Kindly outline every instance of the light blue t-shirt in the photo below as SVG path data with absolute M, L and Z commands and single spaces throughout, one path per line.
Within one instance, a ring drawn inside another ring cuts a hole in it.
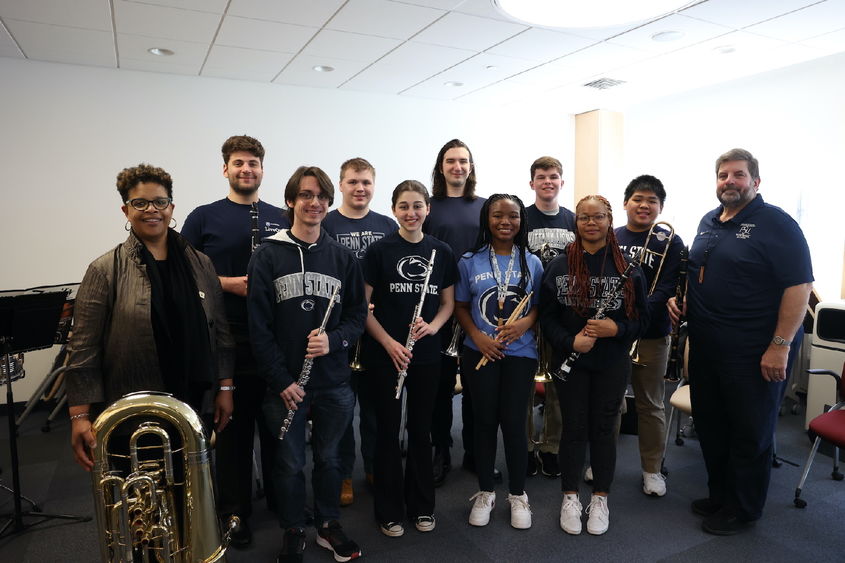
M 464 255 L 460 260 L 458 266 L 460 278 L 455 291 L 455 301 L 470 303 L 470 311 L 474 324 L 484 333 L 494 338 L 499 316 L 497 294 L 497 286 L 491 266 L 488 246 L 475 253 Z M 521 317 L 526 316 L 532 307 L 536 307 L 538 303 L 543 269 L 540 261 L 534 254 L 526 253 L 526 258 L 530 274 L 526 281 L 526 290 L 520 289 L 519 284 L 521 271 L 519 256 L 515 259 L 512 273 L 509 280 L 502 317 L 506 320 L 528 292 L 533 290 L 531 304 L 523 310 Z M 537 359 L 535 336 L 533 329 L 528 329 L 520 339 L 506 347 L 505 355 Z M 505 276 L 510 256 L 496 255 L 501 277 Z M 479 350 L 469 337 L 465 337 L 464 344 L 475 351 Z

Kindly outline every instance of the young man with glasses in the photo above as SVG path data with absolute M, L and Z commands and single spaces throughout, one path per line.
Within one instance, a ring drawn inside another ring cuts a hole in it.
M 349 350 L 362 334 L 367 311 L 363 280 L 357 258 L 320 228 L 334 197 L 334 187 L 326 174 L 319 168 L 302 166 L 295 171 L 285 187 L 285 198 L 292 227 L 271 237 L 254 253 L 249 265 L 249 283 L 248 305 L 250 332 L 259 375 L 268 383 L 262 411 L 266 422 L 277 435 L 290 409 L 294 411 L 292 422 L 276 448 L 273 475 L 279 524 L 285 531 L 279 562 L 302 561 L 305 544 L 305 451 L 306 417 L 309 412 L 312 420 L 314 519 L 318 530 L 317 543 L 332 551 L 337 561 L 347 561 L 362 555 L 358 545 L 346 537 L 339 523 L 339 498 L 342 480 L 338 444 L 352 417 L 355 399 L 350 385 Z M 323 331 L 319 330 L 334 295 L 334 302 Z M 304 389 L 299 383 L 306 371 L 309 378 Z M 304 367 L 306 358 L 314 361 L 309 370 Z
M 223 174 L 229 182 L 229 192 L 225 198 L 196 208 L 186 218 L 181 234 L 196 248 L 211 258 L 223 288 L 226 313 L 236 345 L 233 400 L 236 414 L 225 431 L 218 435 L 215 451 L 218 502 L 217 507 L 225 522 L 232 513 L 238 515 L 241 523 L 231 536 L 232 546 L 241 547 L 251 543 L 251 532 L 248 520 L 252 511 L 253 449 L 255 426 L 258 421 L 262 468 L 268 504 L 272 504 L 272 485 L 268 480 L 276 439 L 261 423 L 258 416 L 265 389 L 264 381 L 256 377 L 256 367 L 249 340 L 246 299 L 247 289 L 247 267 L 252 251 L 254 226 L 259 238 L 267 237 L 290 225 L 282 210 L 260 199 L 258 192 L 263 176 L 264 147 L 257 139 L 243 135 L 229 137 L 222 146 Z M 253 204 L 257 206 L 257 218 L 251 213 Z

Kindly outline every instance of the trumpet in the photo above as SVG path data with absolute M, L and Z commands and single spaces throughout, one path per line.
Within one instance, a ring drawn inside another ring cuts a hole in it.
M 531 296 L 533 295 L 533 291 L 531 291 L 525 295 L 515 308 L 503 326 L 507 326 L 518 320 L 521 314 L 530 301 Z M 482 357 L 474 369 L 478 370 L 489 362 L 486 357 Z M 498 333 L 494 340 L 498 342 L 501 340 L 501 333 Z
M 422 308 L 428 291 L 428 286 L 434 264 L 437 249 L 433 249 L 430 256 L 426 273 L 422 287 L 420 299 L 413 312 L 410 329 L 406 341 L 405 348 L 411 353 L 416 341 L 413 336 L 416 319 L 420 317 L 422 312 Z M 395 398 L 400 399 L 405 379 L 407 375 L 407 366 L 398 372 Z
M 650 229 L 637 259 L 638 263 L 643 263 L 647 255 L 659 256 L 659 261 L 658 266 L 654 277 L 648 291 L 648 297 L 650 297 L 654 291 L 658 282 L 675 233 L 674 229 L 670 223 L 661 221 L 653 224 Z M 630 352 L 631 360 L 634 365 L 641 366 L 646 366 L 639 360 L 638 348 L 639 338 L 632 343 Z M 664 242 L 665 244 L 661 252 L 649 249 L 649 244 L 652 236 L 655 236 L 659 242 Z M 664 225 L 668 232 L 656 230 L 659 225 Z
M 313 366 L 314 358 L 305 358 L 301 370 L 299 377 L 296 383 L 300 388 L 304 389 L 310 379 L 310 374 Z M 331 295 L 328 305 L 321 323 L 318 329 L 318 334 L 323 334 L 325 329 L 341 285 L 337 284 Z M 296 408 L 290 408 L 283 422 L 279 432 L 279 440 L 283 440 L 292 422 L 296 412 Z
M 453 318 L 452 325 L 453 330 L 451 339 L 448 348 L 441 353 L 446 356 L 457 358 L 459 355 L 459 345 L 462 334 L 463 336 L 463 331 L 460 325 L 455 318 Z

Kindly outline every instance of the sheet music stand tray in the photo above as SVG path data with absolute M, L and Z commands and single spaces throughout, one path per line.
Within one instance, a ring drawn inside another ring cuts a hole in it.
M 54 343 L 60 315 L 68 292 L 54 288 L 38 288 L 30 290 L 0 293 L 0 350 L 7 374 L 6 382 L 7 411 L 13 482 L 12 493 L 14 497 L 14 512 L 0 515 L 7 520 L 0 528 L 0 538 L 8 532 L 16 534 L 35 524 L 51 519 L 61 519 L 79 521 L 90 521 L 92 517 L 42 513 L 37 510 L 37 505 L 33 504 L 34 511 L 22 511 L 17 440 L 17 425 L 14 413 L 11 367 L 9 357 L 13 354 L 51 347 Z M 41 518 L 38 522 L 27 524 L 23 522 L 24 517 Z

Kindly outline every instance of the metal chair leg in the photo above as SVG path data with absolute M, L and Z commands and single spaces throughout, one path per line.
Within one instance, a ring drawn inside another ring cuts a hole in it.
M 805 508 L 807 504 L 805 500 L 801 499 L 800 496 L 814 458 L 816 454 L 822 438 L 817 437 L 815 440 L 810 453 L 804 467 L 801 478 L 795 492 L 794 505 L 799 508 Z

